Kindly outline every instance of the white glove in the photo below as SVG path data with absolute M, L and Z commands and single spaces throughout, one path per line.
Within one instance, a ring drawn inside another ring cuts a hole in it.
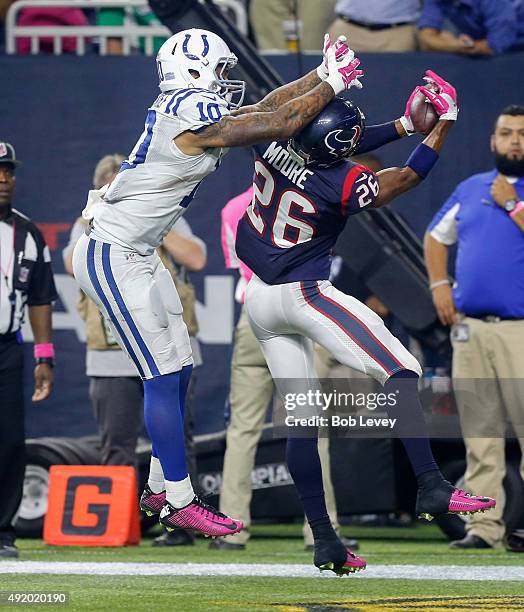
M 337 62 L 334 47 L 329 47 L 326 53 L 326 57 L 328 70 L 328 76 L 325 80 L 333 89 L 336 95 L 341 92 L 354 86 L 361 90 L 362 85 L 358 79 L 364 75 L 363 71 L 357 69 L 361 61 L 357 58 L 353 58 L 350 53 Z
M 323 81 L 328 77 L 327 54 L 327 50 L 332 47 L 330 36 L 327 32 L 324 36 L 323 57 L 323 62 L 316 68 L 318 77 Z M 337 39 L 333 47 L 334 47 L 336 60 L 339 61 L 348 54 L 351 54 L 351 60 L 354 60 L 354 52 L 349 47 L 347 43 L 347 38 L 341 34 Z

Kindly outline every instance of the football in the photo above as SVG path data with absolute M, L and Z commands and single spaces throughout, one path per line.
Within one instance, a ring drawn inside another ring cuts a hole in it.
M 431 131 L 438 121 L 438 116 L 431 103 L 427 102 L 424 93 L 419 91 L 413 98 L 410 109 L 410 115 L 415 131 L 427 135 Z

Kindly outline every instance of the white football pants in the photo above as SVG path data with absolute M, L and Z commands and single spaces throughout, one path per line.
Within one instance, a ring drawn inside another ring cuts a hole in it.
M 96 303 L 108 322 L 120 346 L 134 362 L 141 377 L 147 379 L 178 371 L 184 366 L 193 363 L 187 328 L 182 318 L 182 306 L 171 275 L 161 261 L 157 253 L 143 256 L 131 249 L 119 245 L 102 242 L 83 235 L 78 241 L 73 254 L 73 265 L 74 275 L 82 290 Z
M 390 376 L 401 370 L 411 370 L 421 375 L 421 369 L 417 360 L 387 328 L 379 316 L 358 300 L 338 290 L 328 281 L 305 281 L 274 285 L 268 285 L 254 275 L 246 290 L 246 307 L 251 326 L 260 343 L 269 368 L 274 379 L 316 379 L 313 361 L 313 342 L 317 343 L 330 352 L 340 363 L 370 376 L 384 384 Z

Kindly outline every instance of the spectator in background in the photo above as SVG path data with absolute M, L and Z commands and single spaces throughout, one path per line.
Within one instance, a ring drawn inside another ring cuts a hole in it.
M 496 169 L 470 177 L 459 185 L 431 222 L 425 237 L 425 256 L 434 303 L 440 320 L 445 325 L 450 325 L 453 350 L 452 375 L 467 454 L 466 489 L 473 494 L 481 492 L 497 498 L 497 505 L 489 513 L 474 515 L 466 524 L 467 537 L 451 543 L 452 548 L 488 548 L 501 546 L 504 535 L 504 496 L 503 481 L 505 474 L 505 426 L 509 417 L 524 452 L 524 364 L 522 352 L 524 345 L 524 200 L 524 105 L 505 108 L 497 120 L 491 142 Z M 458 249 L 455 270 L 456 283 L 452 291 L 448 277 L 448 247 L 457 243 Z M 524 455 L 520 472 L 524 478 Z
M 425 0 L 423 12 L 418 24 L 421 48 L 426 51 L 448 52 L 471 56 L 489 55 L 524 49 L 524 2 L 520 0 Z M 455 28 L 456 34 L 444 29 L 446 19 Z
M 97 16 L 97 25 L 102 26 L 122 26 L 127 24 L 138 26 L 160 26 L 161 23 L 153 12 L 147 5 L 139 7 L 120 8 L 116 7 L 103 8 L 98 11 Z M 121 38 L 109 38 L 107 42 L 107 54 L 112 55 L 122 55 L 124 48 L 123 42 Z M 154 36 L 153 41 L 153 46 L 152 50 L 155 55 L 167 38 Z M 145 38 L 140 37 L 134 46 L 144 53 L 146 50 Z
M 42 7 L 28 7 L 21 10 L 19 15 L 18 26 L 46 26 L 50 27 L 63 26 L 88 26 L 89 24 L 85 15 L 80 8 L 56 7 L 45 7 L 45 0 L 42 0 Z M 76 53 L 77 49 L 77 39 L 73 37 L 65 37 L 61 39 L 63 53 Z M 39 37 L 39 52 L 48 53 L 53 53 L 54 49 L 53 37 Z M 17 54 L 27 54 L 31 53 L 31 38 L 17 38 Z
M 352 49 L 358 52 L 402 52 L 415 51 L 417 47 L 416 30 L 416 23 L 420 14 L 421 0 L 338 0 L 335 7 L 336 18 L 328 30 L 333 41 L 340 35 L 345 35 Z
M 101 439 L 101 460 L 104 465 L 136 465 L 136 451 L 137 439 L 143 425 L 143 387 L 142 382 L 134 364 L 120 348 L 111 329 L 92 300 L 81 291 L 78 309 L 86 325 L 87 350 L 86 357 L 86 373 L 90 380 L 89 392 Z M 206 244 L 194 235 L 186 220 L 181 218 L 175 224 L 172 230 L 165 236 L 163 244 L 158 250 L 160 258 L 173 277 L 184 309 L 183 318 L 187 326 L 193 351 L 194 371 L 202 363 L 201 352 L 196 336 L 198 329 L 196 318 L 194 290 L 187 277 L 187 271 L 201 271 L 206 263 Z M 118 172 L 124 156 L 116 154 L 104 156 L 97 164 L 93 178 L 93 185 L 96 190 L 112 181 Z M 191 418 L 193 391 L 196 378 L 193 374 L 186 398 L 185 439 L 189 472 L 196 478 L 196 461 L 194 449 Z M 75 245 L 87 226 L 87 222 L 80 216 L 73 225 L 69 243 L 63 251 L 64 264 L 67 272 L 72 275 L 72 256 Z M 192 532 L 177 530 L 171 534 L 167 533 L 155 539 L 154 545 L 192 545 L 194 540 Z
M 323 35 L 332 19 L 335 0 L 251 0 L 250 9 L 250 19 L 257 47 L 261 51 L 277 50 L 302 51 L 321 51 L 323 44 Z

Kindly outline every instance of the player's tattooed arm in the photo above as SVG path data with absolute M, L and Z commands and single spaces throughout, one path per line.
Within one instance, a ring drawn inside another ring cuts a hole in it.
M 299 97 L 308 92 L 322 82 L 315 69 L 303 77 L 280 87 L 272 91 L 256 104 L 242 107 L 232 113 L 233 117 L 248 113 L 261 112 L 271 112 L 275 111 L 291 99 Z
M 422 181 L 424 177 L 417 173 L 409 164 L 401 168 L 389 168 L 379 171 L 377 175 L 379 186 L 379 192 L 375 202 L 370 206 L 373 208 L 379 208 L 387 204 L 400 195 L 416 186 Z M 440 120 L 436 125 L 426 139 L 421 143 L 438 154 L 442 148 L 448 133 L 454 122 L 452 121 Z
M 335 94 L 332 86 L 326 82 L 322 82 L 307 93 L 297 98 L 292 99 L 273 112 L 254 112 L 235 117 L 230 115 L 224 117 L 218 122 L 207 126 L 198 132 L 184 132 L 175 139 L 176 145 L 187 155 L 198 155 L 208 148 L 221 147 L 247 146 L 268 140 L 276 140 L 290 138 L 302 129 L 331 101 Z

